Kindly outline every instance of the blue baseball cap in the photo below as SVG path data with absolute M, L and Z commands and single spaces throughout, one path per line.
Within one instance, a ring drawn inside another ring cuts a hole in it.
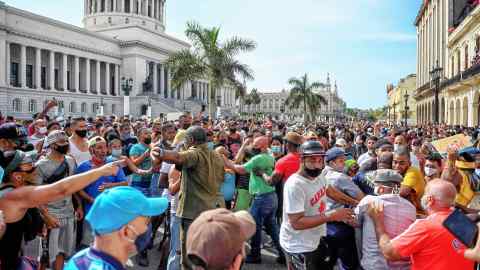
M 142 216 L 148 217 L 157 216 L 165 212 L 168 207 L 168 200 L 165 198 L 147 198 L 143 193 L 132 187 L 123 186 L 106 190 L 96 198 L 89 212 L 86 216 L 86 219 L 89 223 L 93 232 L 99 235 L 108 234 L 118 230 L 136 218 Z
M 342 149 L 344 148 L 336 147 L 334 147 L 330 149 L 326 152 L 326 159 L 325 157 L 326 162 L 329 162 L 336 159 L 337 158 L 341 156 L 346 156 L 346 152 Z

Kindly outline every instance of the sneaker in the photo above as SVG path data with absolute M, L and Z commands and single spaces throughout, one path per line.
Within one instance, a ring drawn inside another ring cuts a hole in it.
M 139 266 L 144 267 L 148 267 L 149 265 L 148 255 L 147 251 L 140 252 L 142 253 L 137 254 L 137 262 Z
M 262 262 L 261 256 L 256 256 L 248 255 L 245 260 L 245 263 L 248 264 L 261 264 Z

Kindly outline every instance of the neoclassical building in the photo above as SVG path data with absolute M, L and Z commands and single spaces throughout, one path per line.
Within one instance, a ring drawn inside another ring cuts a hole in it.
M 400 79 L 397 85 L 391 84 L 387 85 L 387 106 L 388 114 L 387 112 L 388 121 L 398 124 L 404 123 L 406 117 L 408 125 L 415 125 L 417 120 L 416 111 L 416 101 L 414 97 L 416 88 L 416 74 L 410 74 L 405 77 Z M 407 111 L 405 106 L 408 106 Z
M 10 6 L 0 1 L 0 110 L 5 115 L 11 115 L 21 118 L 30 118 L 32 114 L 41 111 L 48 100 L 55 98 L 59 104 L 59 108 L 65 116 L 94 116 L 100 113 L 122 115 L 127 112 L 136 117 L 146 114 L 150 106 L 153 118 L 161 113 L 175 112 L 186 110 L 194 112 L 200 110 L 201 105 L 209 102 L 209 86 L 207 81 L 191 81 L 180 89 L 172 89 L 168 70 L 164 63 L 169 55 L 183 49 L 191 48 L 189 44 L 165 33 L 165 0 L 84 0 L 83 28 L 71 25 Z M 235 104 L 235 95 L 233 89 L 227 87 L 220 91 L 215 99 L 223 112 L 233 111 Z M 124 97 L 130 84 L 129 102 L 124 102 Z
M 454 125 L 479 126 L 480 76 L 480 6 L 477 1 L 428 0 L 423 2 L 415 22 L 417 29 L 417 89 L 416 93 L 417 107 L 417 119 L 419 123 L 427 123 L 434 122 L 435 106 L 435 85 L 432 80 L 430 71 L 438 65 L 442 69 L 438 94 L 439 122 Z
M 278 92 L 259 92 L 261 102 L 258 104 L 243 105 L 241 111 L 248 113 L 262 113 L 266 115 L 270 115 L 279 119 L 281 118 L 293 120 L 303 118 L 303 106 L 296 108 L 291 108 L 285 105 L 285 102 L 289 95 L 289 91 L 283 90 Z M 332 88 L 329 75 L 328 75 L 323 87 L 315 90 L 315 92 L 323 96 L 327 100 L 327 105 L 321 105 L 318 115 L 317 120 L 326 121 L 334 121 L 342 119 L 345 117 L 346 103 L 342 100 L 338 94 L 338 87 L 335 81 Z

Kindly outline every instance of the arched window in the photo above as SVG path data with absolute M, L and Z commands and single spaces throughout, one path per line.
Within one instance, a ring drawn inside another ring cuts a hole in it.
M 15 98 L 14 100 L 13 98 L 12 105 L 12 110 L 15 112 L 20 112 L 22 111 L 21 100 L 20 98 Z
M 32 113 L 36 113 L 37 111 L 37 104 L 36 100 L 31 99 L 30 101 L 29 99 L 29 112 Z
M 81 113 L 86 113 L 87 111 L 87 105 L 85 102 L 81 104 Z
M 75 102 L 70 102 L 69 107 L 69 113 L 76 113 L 76 106 Z
M 98 112 L 98 107 L 99 107 L 98 103 L 93 103 L 92 106 L 92 112 L 95 114 L 99 113 Z

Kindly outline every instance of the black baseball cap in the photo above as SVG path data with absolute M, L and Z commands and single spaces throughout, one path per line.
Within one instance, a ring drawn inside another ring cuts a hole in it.
M 11 140 L 19 139 L 23 139 L 27 137 L 27 134 L 25 129 L 18 125 L 14 123 L 7 123 L 0 125 L 0 139 L 13 139 Z

